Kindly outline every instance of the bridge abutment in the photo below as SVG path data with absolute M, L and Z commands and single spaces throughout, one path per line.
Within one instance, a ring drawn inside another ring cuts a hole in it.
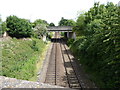
M 76 39 L 76 35 L 75 32 L 67 32 L 67 38 Z

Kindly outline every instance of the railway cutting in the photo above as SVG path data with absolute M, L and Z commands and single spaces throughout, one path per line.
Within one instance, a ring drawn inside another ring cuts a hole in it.
M 59 32 L 55 32 L 55 36 L 52 40 L 52 45 L 51 54 L 50 54 L 48 66 L 46 71 L 46 75 L 44 83 L 48 83 L 48 84 L 60 86 L 68 88 L 78 89 L 87 88 L 96 88 L 95 84 L 89 80 L 86 76 L 86 75 L 82 70 L 77 60 L 75 60 L 74 56 L 72 54 L 66 44 L 64 40 L 65 39 L 62 39 Z

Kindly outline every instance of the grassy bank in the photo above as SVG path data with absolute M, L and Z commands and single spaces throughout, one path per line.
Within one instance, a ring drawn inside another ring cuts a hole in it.
M 43 51 L 39 56 L 39 60 L 37 61 L 36 66 L 35 73 L 33 77 L 28 80 L 32 81 L 37 81 L 38 77 L 37 78 L 38 74 L 38 73 L 41 69 L 46 56 L 47 51 L 48 47 L 49 49 L 50 41 L 45 47 Z
M 37 67 L 36 66 L 39 61 L 40 63 L 41 58 L 40 56 L 43 52 L 44 51 L 46 46 L 42 40 L 36 39 L 14 39 L 16 38 L 12 39 L 6 41 L 6 40 L 2 42 L 2 74 L 1 72 L 2 76 L 4 76 L 11 77 L 20 79 L 29 80 L 36 75 L 36 71 Z

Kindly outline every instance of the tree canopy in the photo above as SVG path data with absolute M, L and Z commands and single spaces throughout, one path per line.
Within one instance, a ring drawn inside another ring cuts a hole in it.
M 58 24 L 60 26 L 75 26 L 75 21 L 74 21 L 71 19 L 65 19 L 62 17 Z
M 39 24 L 45 24 L 47 27 L 49 25 L 47 21 L 40 19 L 38 19 L 33 22 L 33 27 L 37 26 Z
M 49 26 L 55 26 L 55 24 L 54 23 L 50 23 Z
M 18 38 L 26 37 L 30 37 L 32 34 L 32 26 L 29 20 L 19 18 L 16 16 L 11 16 L 7 17 L 6 23 L 8 30 L 7 31 L 10 36 Z

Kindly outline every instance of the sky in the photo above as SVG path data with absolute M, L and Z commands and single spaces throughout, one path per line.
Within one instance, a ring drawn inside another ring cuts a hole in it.
M 120 0 L 0 0 L 0 14 L 3 22 L 4 21 L 5 21 L 8 16 L 13 15 L 18 16 L 16 17 L 28 19 L 32 22 L 36 20 L 37 19 L 41 19 L 45 20 L 49 23 L 53 22 L 53 24 L 54 22 L 56 26 L 61 19 L 61 17 L 64 17 L 66 19 L 71 19 L 76 20 L 78 16 L 81 11 L 87 11 L 92 7 L 93 7 L 94 2 L 98 2 L 98 1 L 102 4 L 104 3 L 105 5 L 108 1 L 110 2 L 114 2 L 112 3 L 117 4 Z

